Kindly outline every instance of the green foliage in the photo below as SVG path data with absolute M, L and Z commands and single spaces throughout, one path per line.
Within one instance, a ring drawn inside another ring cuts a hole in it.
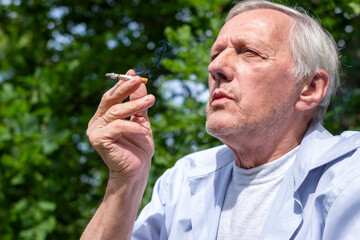
M 103 92 L 115 83 L 103 77 L 106 72 L 123 72 L 132 67 L 136 67 L 139 72 L 142 66 L 151 69 L 149 91 L 158 96 L 155 84 L 156 77 L 165 70 L 158 66 L 160 60 L 154 51 L 164 38 L 163 32 L 167 24 L 176 26 L 184 22 L 173 17 L 179 10 L 184 8 L 181 2 L 171 4 L 143 1 L 71 1 L 37 1 L 11 1 L 0 5 L 0 96 L 0 205 L 2 210 L 0 214 L 0 239 L 78 239 L 80 235 L 102 198 L 106 184 L 107 170 L 99 157 L 89 145 L 85 132 L 88 122 L 95 111 Z M 162 169 L 166 167 L 168 163 L 163 160 Z M 169 19 L 166 23 L 162 19 Z
M 149 78 L 148 91 L 157 97 L 156 105 L 149 111 L 153 127 L 156 149 L 143 204 L 149 201 L 153 185 L 158 176 L 174 164 L 176 160 L 188 153 L 221 144 L 207 134 L 204 128 L 205 118 L 205 100 L 207 89 L 207 66 L 209 62 L 209 50 L 224 20 L 226 12 L 232 5 L 232 1 L 180 0 L 169 2 L 133 0 L 129 1 L 98 0 L 78 1 L 41 0 L 27 1 L 12 0 L 6 4 L 0 1 L 0 204 L 0 239 L 78 239 L 102 198 L 107 178 L 107 170 L 97 153 L 91 148 L 85 135 L 87 123 L 95 111 L 103 92 L 115 83 L 103 77 L 106 72 L 123 72 L 134 67 L 142 75 Z M 307 0 L 300 3 L 323 21 L 324 25 L 333 33 L 342 51 L 344 85 L 339 96 L 334 99 L 325 120 L 326 126 L 336 133 L 348 128 L 359 129 L 359 116 L 360 94 L 359 90 L 360 70 L 360 8 L 357 1 L 333 0 Z M 300 5 L 297 0 L 286 3 Z

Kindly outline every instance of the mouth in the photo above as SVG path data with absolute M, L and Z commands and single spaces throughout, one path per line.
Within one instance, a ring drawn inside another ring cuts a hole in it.
M 212 106 L 222 104 L 226 102 L 227 101 L 232 100 L 230 101 L 234 100 L 230 95 L 222 90 L 220 90 L 218 89 L 213 92 L 211 99 L 211 104 Z

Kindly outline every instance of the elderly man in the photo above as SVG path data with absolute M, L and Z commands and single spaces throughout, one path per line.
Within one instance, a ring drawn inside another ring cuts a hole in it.
M 207 106 L 207 131 L 226 145 L 191 154 L 181 159 L 157 181 L 151 202 L 145 207 L 134 224 L 148 176 L 154 145 L 147 110 L 154 104 L 155 98 L 147 93 L 144 85 L 131 69 L 128 74 L 134 76 L 131 81 L 120 81 L 104 95 L 96 113 L 89 123 L 88 135 L 92 144 L 109 167 L 110 175 L 104 199 L 83 235 L 83 239 L 301 239 L 357 239 L 360 235 L 360 133 L 346 132 L 339 136 L 333 136 L 320 125 L 331 96 L 339 85 L 338 72 L 338 54 L 335 42 L 318 23 L 306 15 L 290 8 L 264 1 L 242 1 L 232 9 L 211 50 L 211 62 L 208 67 L 210 96 Z M 130 94 L 130 102 L 122 102 Z

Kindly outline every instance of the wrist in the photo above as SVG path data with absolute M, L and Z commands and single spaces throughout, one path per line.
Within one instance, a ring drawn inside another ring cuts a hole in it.
M 133 199 L 135 199 L 139 198 L 141 202 L 141 200 L 142 196 L 145 190 L 148 178 L 148 170 L 147 172 L 131 177 L 124 176 L 119 174 L 115 172 L 110 172 L 107 186 L 106 190 L 105 197 L 111 195 L 119 195 Z
M 125 167 L 124 169 L 119 171 L 109 168 L 109 182 L 110 182 L 116 186 L 120 186 L 130 184 L 140 184 L 145 182 L 145 185 L 148 179 L 149 172 L 151 165 L 151 159 L 147 161 L 141 161 L 141 164 L 136 164 L 137 166 L 136 167 L 132 166 Z

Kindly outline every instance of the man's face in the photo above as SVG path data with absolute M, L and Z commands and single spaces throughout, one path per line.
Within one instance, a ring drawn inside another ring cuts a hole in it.
M 280 124 L 286 119 L 289 119 L 294 110 L 294 105 L 299 95 L 298 89 L 291 74 L 292 65 L 292 56 L 289 43 L 289 29 L 294 19 L 278 11 L 265 9 L 258 9 L 242 13 L 229 20 L 222 28 L 211 50 L 211 62 L 208 67 L 210 96 L 207 106 L 207 129 L 209 133 L 223 140 L 230 136 L 240 136 L 239 134 L 250 134 L 259 129 L 268 129 Z

